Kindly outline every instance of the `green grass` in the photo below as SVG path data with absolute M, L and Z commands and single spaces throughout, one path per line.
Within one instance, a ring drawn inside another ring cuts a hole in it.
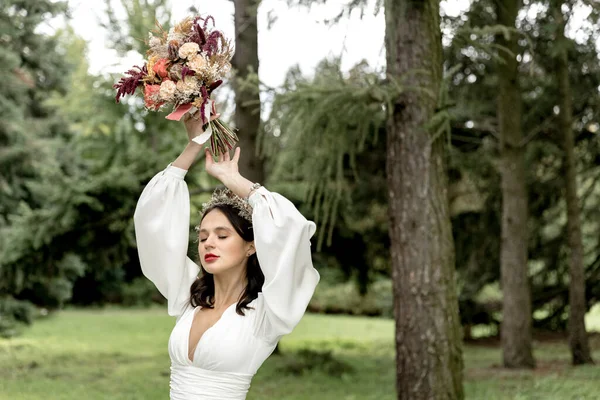
M 167 340 L 174 321 L 161 310 L 156 308 L 147 310 L 68 310 L 39 321 L 18 338 L 0 341 L 0 399 L 25 400 L 168 399 L 169 361 L 167 351 Z M 293 333 L 281 341 L 282 356 L 272 356 L 267 360 L 254 379 L 247 400 L 276 399 L 281 400 L 320 399 L 395 400 L 394 387 L 395 371 L 394 364 L 393 321 L 379 319 L 337 316 L 307 315 Z M 570 367 L 568 349 L 563 341 L 535 343 L 535 353 L 539 367 L 534 371 L 507 371 L 498 367 L 501 355 L 497 346 L 465 346 L 465 389 L 468 399 L 535 399 L 552 400 L 599 399 L 600 367 Z M 352 366 L 354 370 L 333 378 L 318 367 L 299 376 L 281 373 L 297 349 L 331 350 L 336 359 Z M 600 340 L 596 335 L 592 341 L 595 359 L 600 360 Z

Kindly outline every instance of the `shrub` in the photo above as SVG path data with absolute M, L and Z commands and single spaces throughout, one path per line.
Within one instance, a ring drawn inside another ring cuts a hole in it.
M 15 336 L 21 332 L 19 328 L 23 325 L 28 325 L 32 323 L 35 313 L 35 307 L 30 302 L 26 301 L 17 300 L 9 296 L 0 298 L 0 336 L 6 338 Z
M 299 351 L 285 356 L 288 358 L 281 370 L 284 374 L 300 375 L 312 370 L 320 370 L 330 376 L 337 377 L 341 377 L 345 374 L 353 372 L 353 367 L 342 361 L 335 358 L 330 350 L 326 351 L 318 351 L 307 349 L 303 349 Z
M 309 305 L 309 310 L 313 312 L 332 314 L 343 314 L 356 315 L 393 317 L 393 304 L 392 283 L 390 279 L 382 279 L 371 284 L 366 295 L 361 296 L 356 283 L 350 281 L 342 284 L 332 285 L 326 284 L 319 284 L 313 297 Z
M 130 306 L 147 307 L 155 303 L 164 303 L 165 300 L 155 287 L 153 283 L 144 277 L 139 277 L 134 279 L 131 283 L 123 285 L 121 290 L 122 302 L 123 306 Z

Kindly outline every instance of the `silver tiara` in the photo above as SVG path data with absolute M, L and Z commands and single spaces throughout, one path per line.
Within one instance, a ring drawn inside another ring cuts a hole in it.
M 216 189 L 213 193 L 211 199 L 207 202 L 202 204 L 201 215 L 203 218 L 206 212 L 206 211 L 217 205 L 228 205 L 233 207 L 239 211 L 238 214 L 243 218 L 252 223 L 252 207 L 247 200 L 245 200 L 238 196 L 228 189 Z

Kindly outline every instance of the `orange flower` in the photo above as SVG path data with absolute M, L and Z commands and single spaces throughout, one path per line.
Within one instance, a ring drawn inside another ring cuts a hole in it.
M 152 66 L 153 70 L 159 77 L 164 79 L 168 74 L 167 69 L 167 65 L 169 62 L 169 60 L 165 58 L 160 58 L 162 59 L 157 60 L 155 64 Z
M 150 109 L 157 110 L 164 102 L 158 100 L 159 98 L 160 85 L 145 85 L 144 92 L 144 96 L 145 106 Z

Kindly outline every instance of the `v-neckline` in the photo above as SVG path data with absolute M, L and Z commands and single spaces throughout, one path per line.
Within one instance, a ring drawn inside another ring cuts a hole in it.
M 222 313 L 220 317 L 216 320 L 214 324 L 207 328 L 202 334 L 198 340 L 196 344 L 192 355 L 194 359 L 190 359 L 190 341 L 191 331 L 193 327 L 193 323 L 197 314 L 203 307 L 199 306 L 193 309 L 191 321 L 188 330 L 186 349 L 186 356 L 189 362 L 193 364 L 196 359 L 195 355 L 203 339 L 209 331 L 213 328 L 220 322 L 231 307 L 237 304 L 237 302 L 229 305 Z

